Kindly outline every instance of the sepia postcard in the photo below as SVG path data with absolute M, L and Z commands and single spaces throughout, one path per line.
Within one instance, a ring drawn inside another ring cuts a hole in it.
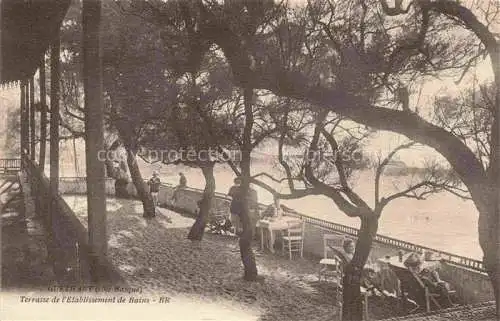
M 0 320 L 258 320 L 262 321 L 455 320 L 500 321 L 500 5 L 496 0 L 0 0 L 0 161 L 1 267 Z

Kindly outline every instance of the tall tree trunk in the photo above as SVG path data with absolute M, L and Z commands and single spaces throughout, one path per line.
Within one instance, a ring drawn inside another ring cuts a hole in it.
M 374 214 L 372 217 L 361 217 L 361 226 L 358 234 L 358 238 L 354 255 L 351 261 L 346 265 L 342 282 L 343 288 L 343 292 L 342 321 L 358 321 L 363 320 L 363 309 L 361 293 L 360 289 L 361 283 L 362 272 L 369 256 L 373 241 L 378 229 L 378 216 Z
M 203 237 L 206 225 L 209 217 L 210 209 L 211 209 L 215 193 L 215 187 L 214 167 L 214 163 L 210 163 L 201 167 L 206 183 L 198 215 L 188 235 L 188 239 L 193 240 L 201 241 Z
M 30 144 L 30 159 L 34 162 L 36 158 L 36 143 L 35 139 L 36 135 L 35 116 L 35 106 L 34 83 L 34 76 L 32 76 L 29 80 L 30 93 L 29 114 L 29 125 L 30 131 L 29 135 L 30 139 L 29 138 Z
M 143 206 L 143 217 L 147 218 L 151 218 L 155 216 L 155 209 L 152 198 L 146 187 L 136 160 L 136 152 L 134 151 L 125 144 L 125 148 L 127 153 L 127 163 L 130 171 L 131 177 L 137 192 L 139 198 L 142 202 Z
M 243 231 L 240 236 L 239 242 L 241 259 L 244 267 L 244 279 L 248 281 L 256 281 L 257 279 L 258 273 L 254 254 L 251 246 L 252 244 L 254 229 L 249 211 L 249 201 L 247 196 L 249 193 L 249 175 L 242 170 L 242 180 L 241 189 L 243 197 L 243 204 L 242 213 L 240 214 L 240 218 Z M 243 167 L 243 159 L 242 161 L 242 169 Z
M 491 55 L 491 60 L 494 68 L 495 82 L 496 86 L 495 107 L 493 110 L 493 122 L 491 132 L 491 144 L 490 175 L 491 183 L 492 201 L 496 204 L 490 207 L 494 210 L 488 215 L 494 219 L 493 229 L 495 234 L 491 241 L 493 245 L 496 244 L 495 253 L 495 266 L 491 268 L 494 273 L 489 273 L 492 283 L 495 295 L 497 317 L 500 321 L 500 43 L 496 43 L 496 56 Z M 485 251 L 485 258 L 487 255 Z
M 46 94 L 46 87 L 45 64 L 45 57 L 43 57 L 41 61 L 39 73 L 40 89 L 40 104 L 41 108 L 40 123 L 40 143 L 39 164 L 41 172 L 44 173 L 45 166 L 46 152 L 47 123 L 47 117 Z
M 244 95 L 245 119 L 245 125 L 243 135 L 243 144 L 241 152 L 242 156 L 241 163 L 241 177 L 242 181 L 241 188 L 243 203 L 242 213 L 240 214 L 240 218 L 243 230 L 239 240 L 240 251 L 242 262 L 244 266 L 244 279 L 250 281 L 256 281 L 258 274 L 254 253 L 253 252 L 251 246 L 253 238 L 254 228 L 249 211 L 249 195 L 250 173 L 251 153 L 252 147 L 251 136 L 253 124 L 253 111 L 252 107 L 253 93 L 253 89 L 249 88 L 244 88 Z

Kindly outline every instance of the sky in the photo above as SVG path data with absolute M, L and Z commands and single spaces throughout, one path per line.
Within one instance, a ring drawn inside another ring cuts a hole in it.
M 417 105 L 422 116 L 426 116 L 432 109 L 432 105 L 435 97 L 447 95 L 454 96 L 471 87 L 473 76 L 476 75 L 477 83 L 483 83 L 493 81 L 493 72 L 489 57 L 472 69 L 459 85 L 455 84 L 456 78 L 428 79 L 422 86 L 421 95 L 413 94 L 410 98 L 410 108 L 414 110 Z M 385 154 L 398 145 L 408 141 L 404 136 L 384 131 L 380 131 L 370 142 L 367 146 L 368 153 L 377 153 L 381 151 Z M 409 150 L 402 151 L 397 154 L 401 160 L 411 166 L 420 166 L 424 160 L 433 159 L 440 161 L 444 161 L 443 157 L 431 148 L 425 146 L 422 146 Z

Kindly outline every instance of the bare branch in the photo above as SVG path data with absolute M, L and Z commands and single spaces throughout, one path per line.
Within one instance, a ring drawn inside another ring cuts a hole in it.
M 304 168 L 304 173 L 307 180 L 313 187 L 318 189 L 322 191 L 322 194 L 332 199 L 335 203 L 346 215 L 350 217 L 354 217 L 371 216 L 373 212 L 369 208 L 365 208 L 357 206 L 344 198 L 339 190 L 322 182 L 314 175 L 311 164 L 311 159 L 307 156 L 306 161 Z M 317 152 L 318 148 L 317 146 L 322 126 L 319 121 L 315 128 L 313 138 L 310 145 L 309 150 L 312 152 Z
M 283 117 L 282 131 L 280 136 L 278 150 L 278 156 L 279 162 L 284 169 L 286 174 L 286 176 L 288 183 L 289 188 L 291 191 L 295 190 L 294 182 L 293 181 L 291 169 L 288 163 L 285 161 L 283 153 L 284 142 L 286 134 L 288 118 L 289 114 L 289 110 L 287 109 Z
M 265 130 L 260 133 L 254 138 L 254 142 L 252 144 L 252 148 L 254 148 L 258 146 L 263 140 L 269 137 L 273 134 L 279 132 L 279 129 L 276 125 L 275 127 Z
M 403 144 L 398 146 L 389 153 L 378 166 L 376 170 L 375 179 L 375 204 L 377 204 L 381 202 L 380 198 L 380 178 L 383 171 L 386 166 L 391 160 L 396 153 L 402 150 L 412 147 L 416 143 L 414 142 L 408 142 L 410 143 Z
M 277 183 L 282 183 L 282 182 L 287 180 L 289 178 L 284 178 L 278 179 L 268 173 L 264 172 L 262 172 L 251 176 L 251 178 L 256 179 L 259 177 L 263 176 L 268 178 Z
M 323 126 L 320 128 L 321 132 L 330 145 L 335 157 L 334 163 L 336 167 L 342 189 L 341 190 L 349 199 L 352 202 L 358 207 L 367 208 L 369 207 L 367 203 L 356 193 L 350 188 L 347 182 L 347 178 L 346 171 L 341 158 L 338 154 L 340 152 L 339 149 L 338 144 L 334 136 L 326 131 Z

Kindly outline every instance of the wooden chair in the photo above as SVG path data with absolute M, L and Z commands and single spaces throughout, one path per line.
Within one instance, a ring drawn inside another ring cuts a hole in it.
M 318 275 L 319 282 L 323 276 L 325 281 L 329 278 L 336 278 L 340 280 L 342 277 L 342 271 L 345 260 L 332 249 L 336 248 L 341 249 L 343 244 L 344 238 L 343 236 L 336 234 L 323 234 L 323 257 L 320 261 L 320 267 Z
M 410 311 L 411 313 L 424 307 L 426 312 L 430 312 L 432 308 L 441 309 L 443 308 L 437 299 L 441 297 L 441 294 L 431 292 L 422 279 L 414 272 L 408 269 L 391 266 L 397 277 L 400 281 L 400 291 L 403 302 L 404 305 L 409 297 L 416 302 L 418 306 Z M 456 291 L 449 291 L 450 295 Z
M 284 256 L 286 250 L 288 252 L 290 261 L 292 258 L 292 252 L 296 252 L 300 253 L 300 257 L 303 258 L 303 251 L 304 229 L 305 224 L 303 220 L 300 224 L 293 224 L 289 223 L 289 225 L 282 239 L 282 252 Z
M 320 261 L 320 270 L 318 276 L 320 283 L 322 278 L 326 281 L 330 278 L 335 279 L 337 283 L 336 286 L 336 301 L 339 307 L 342 305 L 342 281 L 344 274 L 344 266 L 348 263 L 348 259 L 343 251 L 343 244 L 346 238 L 346 237 L 336 234 L 326 234 L 323 236 L 324 252 L 324 257 Z M 368 299 L 370 292 L 361 287 L 364 320 L 368 320 Z
M 341 250 L 345 237 L 338 234 L 323 234 L 323 257 L 320 261 L 320 267 L 318 277 L 319 282 L 324 281 L 334 280 L 336 283 L 335 292 L 337 305 L 340 307 L 342 304 L 342 281 L 344 268 L 347 263 L 347 259 L 342 255 Z

